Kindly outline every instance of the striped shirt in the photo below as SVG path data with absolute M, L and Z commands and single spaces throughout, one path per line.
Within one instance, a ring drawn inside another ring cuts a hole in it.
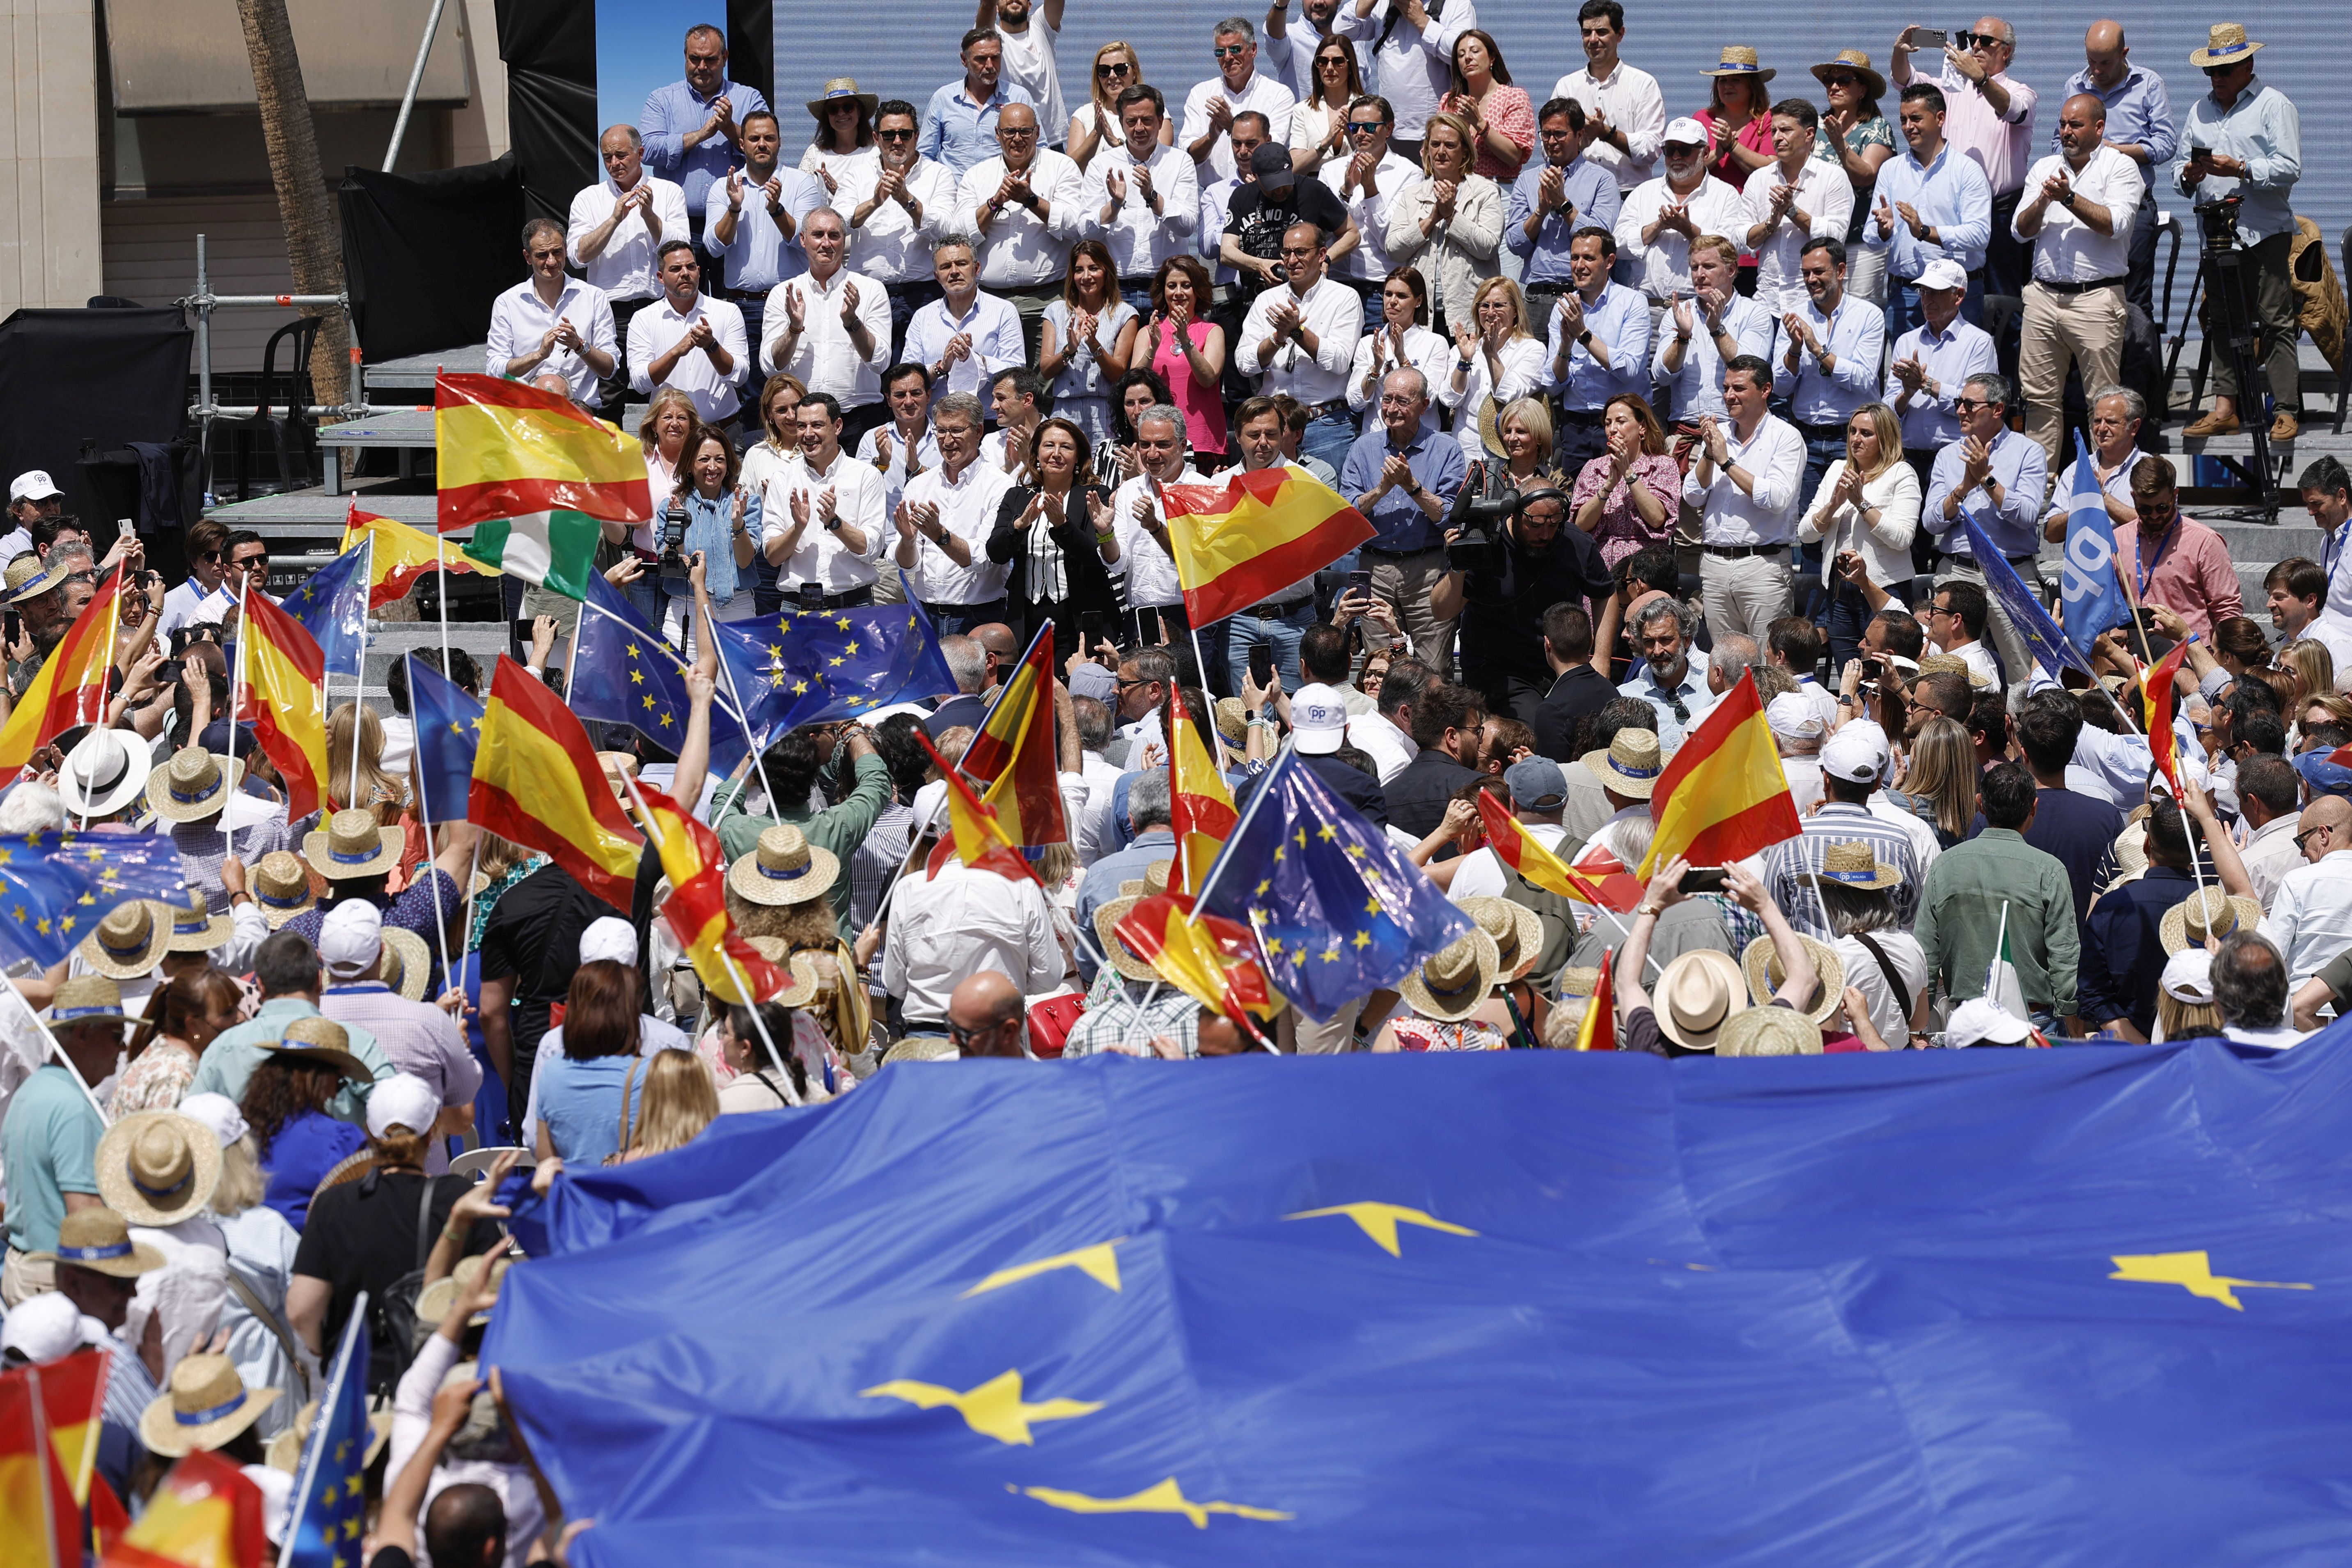
M 1930 848 L 1923 853 L 1918 840 L 1902 825 L 1872 813 L 1866 806 L 1825 800 L 1814 814 L 1804 819 L 1801 836 L 1773 846 L 1766 853 L 1767 888 L 1797 931 L 1827 941 L 1835 940 L 1811 884 L 1798 879 L 1820 872 L 1826 846 L 1834 842 L 1866 843 L 1878 861 L 1900 871 L 1903 879 L 1889 889 L 1898 926 L 1907 930 L 1913 924 L 1925 877 L 1935 858 L 1932 836 L 1927 840 Z

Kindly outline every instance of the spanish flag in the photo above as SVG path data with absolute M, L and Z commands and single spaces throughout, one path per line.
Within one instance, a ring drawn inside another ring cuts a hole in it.
M 1162 491 L 1171 544 L 1190 622 L 1196 629 L 1264 601 L 1342 557 L 1378 531 L 1358 510 L 1305 470 L 1285 465 L 1235 475 L 1224 485 L 1169 486 Z
M 941 755 L 920 728 L 912 732 L 944 777 L 947 785 L 951 833 L 936 849 L 929 864 L 928 875 L 936 876 L 950 853 L 971 868 L 992 870 L 1012 880 L 1040 880 L 1006 833 L 994 808 L 977 796 L 954 764 Z
M 379 607 L 406 596 L 420 578 L 434 573 L 436 554 L 446 572 L 499 574 L 498 567 L 478 563 L 457 549 L 394 520 L 361 511 L 354 502 L 350 508 L 340 552 L 346 553 L 364 544 L 373 547 L 369 566 L 369 606 Z
M 1055 746 L 1052 622 L 1046 621 L 1000 690 L 962 759 L 962 773 L 980 787 L 981 799 L 991 808 L 999 829 L 1013 845 L 1029 847 L 1067 842 L 1069 836 L 1060 791 Z
M 105 1562 L 105 1568 L 257 1568 L 268 1555 L 262 1492 L 232 1460 L 201 1448 L 178 1460 L 163 1479 L 141 1517 L 125 1531 Z M 286 1560 L 295 1561 L 290 1548 Z
M 1165 707 L 1170 742 L 1171 826 L 1174 833 L 1181 892 L 1195 896 L 1238 818 L 1232 793 L 1185 707 L 1181 691 L 1171 686 Z
M 236 640 L 244 668 L 244 693 L 240 719 L 253 723 L 259 745 L 284 777 L 290 821 L 320 810 L 329 776 L 324 702 L 325 658 L 312 634 L 262 594 L 247 595 L 242 613 L 244 629 Z
M 439 531 L 559 509 L 601 519 L 645 522 L 654 516 L 644 458 L 638 443 L 589 415 L 563 396 L 488 374 L 444 373 L 436 378 L 436 422 Z
M 722 1001 L 744 1006 L 779 993 L 790 979 L 735 933 L 726 910 L 723 888 L 724 858 L 715 834 L 661 791 L 631 784 L 641 820 L 673 889 L 662 910 L 707 991 Z
M 116 568 L 49 655 L 0 730 L 0 786 L 13 782 L 29 763 L 34 753 L 69 729 L 103 721 L 117 634 L 123 569 Z
M 111 1361 L 108 1351 L 86 1350 L 31 1369 L 42 1406 L 47 1431 L 78 1505 L 89 1502 L 103 1415 L 104 1398 Z
M 1751 672 L 1747 671 L 1738 683 L 1697 725 L 1662 772 L 1651 805 L 1656 831 L 1639 873 L 1644 882 L 1658 868 L 1678 856 L 1704 865 L 1727 865 L 1801 833 L 1801 826 Z
M 1113 931 L 1171 985 L 1262 1039 L 1255 1021 L 1272 1017 L 1279 1009 L 1255 955 L 1256 944 L 1250 933 L 1238 923 L 1223 918 L 1193 914 L 1189 897 L 1160 895 L 1142 899 L 1118 923 Z
M 1475 803 L 1489 842 L 1498 858 L 1531 885 L 1570 900 L 1619 912 L 1632 909 L 1639 900 L 1643 885 L 1620 869 L 1596 881 L 1564 862 L 1523 827 L 1491 791 L 1481 790 Z
M 1615 953 L 1612 952 L 1603 953 L 1595 989 L 1578 1030 L 1574 1048 L 1580 1051 L 1613 1051 L 1617 1049 L 1616 1030 L 1613 1014 L 1612 976 Z
M 38 1382 L 43 1368 L 27 1366 L 0 1377 L 0 1568 L 47 1568 L 79 1563 L 80 1510 L 70 1479 L 58 1458 L 54 1431 Z
M 617 803 L 582 724 L 552 692 L 509 657 L 499 655 L 479 730 L 467 819 L 516 842 L 545 852 L 588 889 L 628 914 L 644 841 Z
M 2164 658 L 2143 672 L 2141 695 L 2147 735 L 2155 763 L 2169 786 L 2176 803 L 2182 798 L 2178 767 L 2179 745 L 2174 722 L 2177 690 L 2175 677 L 2181 668 L 2189 645 L 2185 642 L 2176 645 Z

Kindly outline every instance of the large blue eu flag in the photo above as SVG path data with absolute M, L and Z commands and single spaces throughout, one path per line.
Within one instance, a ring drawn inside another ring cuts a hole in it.
M 1267 977 L 1293 1004 L 1318 1021 L 1328 1020 L 1348 1002 L 1388 987 L 1473 928 L 1471 921 L 1375 826 L 1329 790 L 1293 751 L 1281 757 L 1259 786 L 1212 869 L 1202 901 L 1208 910 L 1255 927 L 1265 952 Z
M 679 751 L 692 710 L 684 679 L 688 665 L 599 574 L 590 581 L 590 597 L 580 610 L 568 698 L 572 711 L 582 718 L 630 725 L 657 746 L 674 753 Z M 723 677 L 711 711 L 710 765 L 715 773 L 725 775 L 747 754 L 749 743 L 734 709 L 727 700 Z
M 344 552 L 311 574 L 283 599 L 280 606 L 309 631 L 320 647 L 327 673 L 357 678 L 361 671 L 369 588 L 368 557 L 371 546 L 364 542 Z
M 67 832 L 0 837 L 0 952 L 13 959 L 29 959 L 43 969 L 63 962 L 114 908 L 141 898 L 177 905 L 186 900 L 185 873 L 178 850 L 168 837 L 142 834 Z
M 801 725 L 858 716 L 895 703 L 954 693 L 957 689 L 929 619 L 918 605 L 911 603 L 815 611 L 789 610 L 776 618 L 719 624 L 714 627 L 719 653 L 753 731 L 778 737 Z

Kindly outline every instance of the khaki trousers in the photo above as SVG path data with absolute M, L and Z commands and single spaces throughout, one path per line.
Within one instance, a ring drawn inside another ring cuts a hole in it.
M 1793 596 L 1788 550 L 1784 547 L 1774 554 L 1728 558 L 1703 553 L 1700 563 L 1703 610 L 1712 635 L 1745 635 L 1762 647 L 1770 621 L 1791 614 Z
M 56 1263 L 52 1260 L 35 1261 L 31 1255 L 10 1246 L 6 1250 L 5 1266 L 0 1268 L 0 1303 L 12 1310 L 32 1297 L 56 1290 Z
M 1353 1030 L 1363 1005 L 1364 998 L 1348 1004 L 1328 1024 L 1318 1024 L 1304 1016 L 1295 1005 L 1286 1008 L 1277 1020 L 1276 1044 L 1285 1054 L 1335 1054 L 1355 1050 Z
M 1438 619 L 1430 609 L 1430 590 L 1447 572 L 1445 552 L 1441 548 L 1402 557 L 1376 555 L 1367 552 L 1360 558 L 1371 574 L 1370 586 L 1373 596 L 1389 604 L 1395 610 L 1397 621 L 1412 645 L 1413 656 L 1450 682 L 1454 678 L 1453 648 L 1457 621 Z
M 2124 284 L 2117 283 L 2073 294 L 2060 292 L 2037 280 L 2025 287 L 2019 363 L 2020 392 L 2025 405 L 2025 434 L 2043 448 L 2051 472 L 2057 472 L 2063 439 L 2063 389 L 2070 365 L 2078 365 L 2086 400 L 2094 400 L 2100 390 L 2119 384 L 2127 310 Z

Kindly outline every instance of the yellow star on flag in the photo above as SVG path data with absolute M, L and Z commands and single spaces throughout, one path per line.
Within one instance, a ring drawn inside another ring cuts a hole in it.
M 1060 1268 L 1076 1268 L 1115 1292 L 1121 1291 L 1120 1277 L 1114 1248 L 1127 1238 L 1123 1237 L 1112 1240 L 995 1271 L 961 1294 L 968 1298 Z
M 2106 1278 L 2134 1282 L 2179 1284 L 2193 1296 L 2216 1301 L 2236 1311 L 2244 1310 L 2233 1291 L 2240 1289 L 2315 1289 L 2313 1284 L 2254 1280 L 2216 1276 L 2211 1272 L 2208 1252 L 2199 1251 L 2148 1255 L 2122 1255 L 2110 1258 L 2117 1269 Z
M 1123 1498 L 1101 1499 L 1061 1489 L 1033 1487 L 1018 1489 L 1020 1492 L 1055 1508 L 1083 1514 L 1129 1512 L 1173 1513 L 1184 1516 L 1197 1529 L 1206 1530 L 1210 1514 L 1223 1514 L 1243 1519 L 1269 1521 L 1288 1521 L 1296 1516 L 1288 1512 L 1223 1501 L 1194 1502 L 1187 1498 L 1172 1476 L 1152 1487 Z
M 1360 1202 L 1294 1213 L 1284 1216 L 1287 1220 L 1342 1215 L 1353 1221 L 1377 1245 L 1392 1256 L 1401 1257 L 1397 1227 L 1401 1222 L 1461 1237 L 1477 1237 L 1478 1232 L 1438 1219 L 1418 1209 L 1381 1202 Z
M 860 1391 L 860 1396 L 899 1398 L 927 1410 L 945 1405 L 955 1409 L 973 1431 L 1011 1446 L 1034 1446 L 1030 1423 L 1070 1419 L 1103 1409 L 1102 1403 L 1057 1398 L 1033 1404 L 1024 1401 L 1022 1376 L 1017 1369 L 1009 1371 L 969 1391 L 960 1393 L 940 1385 L 908 1380 L 894 1380 Z
M 1368 929 L 1360 929 L 1353 939 L 1351 945 L 1360 950 L 1370 945 L 1372 940 Z

